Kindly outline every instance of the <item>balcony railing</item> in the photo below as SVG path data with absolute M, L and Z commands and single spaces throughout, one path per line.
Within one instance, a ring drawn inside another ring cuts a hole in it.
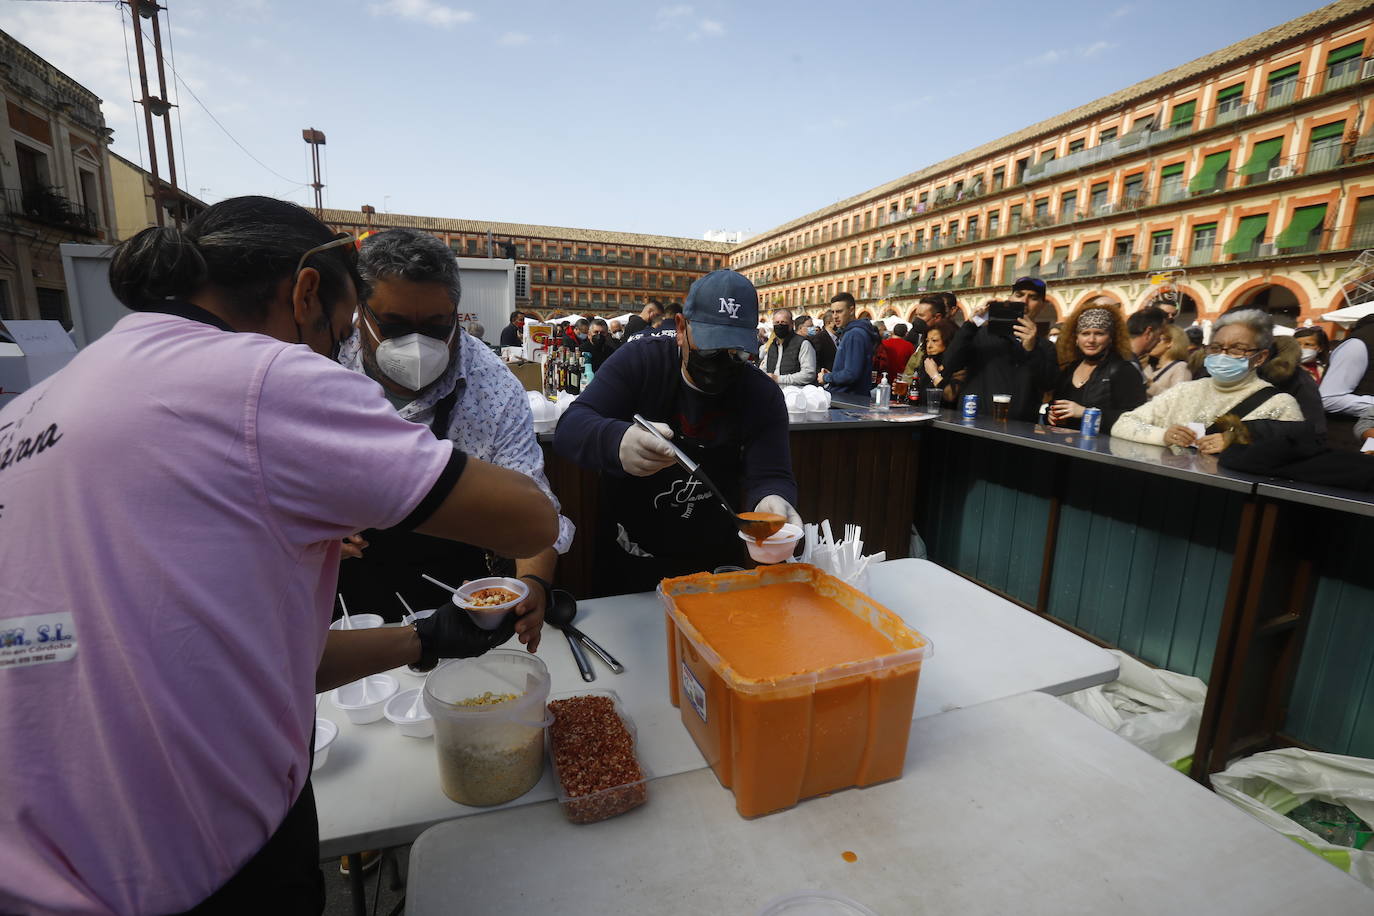
M 67 198 L 58 189 L 40 185 L 22 189 L 4 189 L 5 204 L 8 212 L 34 222 L 62 229 L 74 234 L 96 236 L 99 232 L 94 211 Z

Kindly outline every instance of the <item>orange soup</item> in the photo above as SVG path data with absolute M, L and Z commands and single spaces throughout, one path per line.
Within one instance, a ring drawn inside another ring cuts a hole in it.
M 742 677 L 756 679 L 779 678 L 890 654 L 899 648 L 887 637 L 831 599 L 822 597 L 806 582 L 777 583 L 737 592 L 685 594 L 674 597 L 679 609 L 723 660 Z

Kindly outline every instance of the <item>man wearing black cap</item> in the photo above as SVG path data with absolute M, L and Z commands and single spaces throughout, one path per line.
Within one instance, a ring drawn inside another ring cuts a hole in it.
M 999 334 L 988 322 L 988 303 L 974 311 L 972 318 L 961 325 L 945 356 L 944 372 L 947 377 L 961 370 L 968 371 L 961 393 L 978 395 L 978 414 L 991 416 L 994 395 L 1007 394 L 1013 396 L 1009 418 L 1031 422 L 1036 420 L 1045 393 L 1053 387 L 1058 371 L 1054 345 L 1040 335 L 1035 319 L 1044 307 L 1046 284 L 1040 278 L 1022 277 L 1013 284 L 1010 298 L 1025 304 L 1025 315 L 1012 324 L 1009 335 Z
M 603 472 L 596 546 L 597 589 L 607 594 L 650 590 L 663 578 L 745 563 L 747 556 L 732 519 L 699 480 L 676 466 L 670 448 L 632 422 L 639 413 L 695 460 L 738 509 L 775 513 L 798 525 L 796 484 L 791 470 L 786 407 L 779 387 L 748 360 L 757 349 L 758 299 L 753 285 L 738 272 L 722 268 L 700 278 L 690 287 L 682 312 L 662 327 L 627 341 L 605 364 L 559 422 L 553 448 L 580 466 Z

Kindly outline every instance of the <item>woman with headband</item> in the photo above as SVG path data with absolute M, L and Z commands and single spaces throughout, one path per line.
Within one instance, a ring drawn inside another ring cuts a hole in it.
M 1052 392 L 1048 413 L 1049 422 L 1055 426 L 1074 429 L 1080 428 L 1084 410 L 1096 407 L 1102 411 L 1101 430 L 1109 430 L 1122 413 L 1146 402 L 1145 385 L 1140 373 L 1129 361 L 1132 355 L 1125 319 L 1117 305 L 1099 296 L 1081 306 L 1071 314 L 1056 342 L 1060 373 Z

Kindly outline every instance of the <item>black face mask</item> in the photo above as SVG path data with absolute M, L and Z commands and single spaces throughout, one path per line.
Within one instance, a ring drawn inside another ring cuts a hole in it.
M 793 330 L 791 326 L 780 324 L 774 324 L 773 329 L 774 335 L 781 340 L 785 340 L 793 334 Z
M 694 386 L 706 395 L 714 396 L 722 394 L 734 384 L 745 364 L 731 356 L 730 351 L 725 349 L 706 351 L 693 349 L 688 352 L 686 368 Z

